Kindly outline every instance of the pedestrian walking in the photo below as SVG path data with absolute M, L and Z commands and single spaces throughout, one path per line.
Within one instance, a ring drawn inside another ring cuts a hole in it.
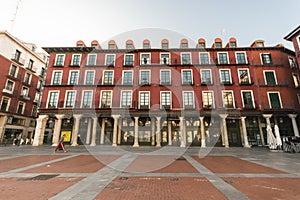
M 63 142 L 64 142 L 65 135 L 62 135 L 57 146 L 56 147 L 54 151 L 54 153 L 57 153 L 55 152 L 61 148 L 64 152 L 67 152 L 65 149 Z

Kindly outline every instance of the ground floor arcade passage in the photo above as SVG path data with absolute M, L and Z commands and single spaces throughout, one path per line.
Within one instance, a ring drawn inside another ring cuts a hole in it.
M 260 116 L 242 117 L 231 117 L 226 114 L 221 114 L 213 116 L 204 116 L 196 117 L 192 116 L 178 117 L 168 117 L 130 116 L 112 115 L 109 117 L 87 116 L 88 115 L 74 114 L 71 118 L 59 113 L 54 119 L 46 115 L 40 115 L 37 121 L 37 125 L 33 145 L 36 146 L 43 144 L 45 130 L 50 127 L 52 131 L 51 139 L 53 146 L 57 144 L 61 135 L 65 133 L 67 142 L 74 146 L 81 144 L 96 146 L 94 145 L 110 144 L 114 146 L 121 145 L 131 145 L 135 147 L 142 145 L 156 146 L 158 147 L 166 145 L 185 147 L 191 145 L 204 147 L 209 146 L 222 146 L 226 147 L 233 146 L 240 146 L 249 147 L 252 145 L 265 145 L 266 141 L 266 132 L 265 127 L 268 125 L 273 126 L 278 123 L 282 127 L 281 131 L 285 136 L 292 135 L 299 135 L 296 119 L 297 115 L 292 114 L 280 117 L 274 117 L 270 114 Z

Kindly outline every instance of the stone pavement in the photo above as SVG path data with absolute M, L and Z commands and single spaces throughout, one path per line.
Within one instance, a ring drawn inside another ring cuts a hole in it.
M 39 147 L 25 146 L 0 146 L 0 199 L 44 199 L 59 200 L 76 199 L 80 200 L 99 199 L 210 199 L 289 199 L 300 199 L 300 154 L 294 154 L 282 152 L 272 152 L 263 147 L 249 148 L 207 148 L 203 149 L 196 147 L 185 148 L 175 147 L 143 147 L 135 148 L 127 146 L 114 147 L 110 146 L 79 146 L 75 147 L 67 146 L 68 153 L 59 152 L 53 153 L 54 147 L 44 145 Z

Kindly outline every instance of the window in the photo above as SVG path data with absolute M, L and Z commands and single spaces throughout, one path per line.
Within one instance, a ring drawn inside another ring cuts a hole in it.
M 161 109 L 171 109 L 171 92 L 167 91 L 161 91 L 160 95 Z
M 246 54 L 243 52 L 237 52 L 236 55 L 236 60 L 237 64 L 247 64 L 246 58 Z
M 93 66 L 96 65 L 96 54 L 89 54 L 88 57 L 87 65 L 89 66 Z
M 57 108 L 58 98 L 59 92 L 55 91 L 55 92 L 50 91 L 48 97 L 49 97 L 48 104 L 48 108 Z
M 188 48 L 188 43 L 181 43 L 181 48 Z
M 274 71 L 264 71 L 265 80 L 265 84 L 271 86 L 273 86 L 277 84 L 275 73 Z
M 61 83 L 62 76 L 62 72 L 60 71 L 54 71 L 53 74 L 52 81 L 52 85 L 60 85 Z
M 200 53 L 200 64 L 202 65 L 206 65 L 210 64 L 210 62 L 209 53 Z
M 140 85 L 150 85 L 150 71 L 147 71 L 144 70 L 140 71 Z
M 184 91 L 183 94 L 183 103 L 184 109 L 194 109 L 195 105 L 194 107 L 194 93 L 191 91 Z
M 10 99 L 6 97 L 4 97 L 2 98 L 1 107 L 1 111 L 5 111 L 3 112 L 8 111 L 10 102 Z
M 64 61 L 65 55 L 59 54 L 57 54 L 56 57 L 55 66 L 64 66 Z
M 299 86 L 299 76 L 300 75 L 296 74 L 291 75 L 293 76 L 293 79 L 295 87 L 298 88 Z
M 268 92 L 269 104 L 271 109 L 275 109 L 282 108 L 282 106 L 279 92 Z
M 42 80 L 38 80 L 37 87 L 38 90 L 41 90 L 42 88 Z
M 106 65 L 109 66 L 114 66 L 115 60 L 115 55 L 106 55 Z
M 290 57 L 288 58 L 289 62 L 291 68 L 297 68 L 297 65 L 294 58 Z
M 33 65 L 34 61 L 30 59 L 28 65 L 28 69 L 32 69 L 33 67 Z
M 26 84 L 30 84 L 31 80 L 31 74 L 30 73 L 26 73 L 24 77 L 24 83 Z
M 133 83 L 133 72 L 131 71 L 125 71 L 124 69 L 123 73 L 122 82 L 123 85 L 132 85 Z
M 12 93 L 14 89 L 14 82 L 9 80 L 7 80 L 6 87 L 5 86 L 6 91 L 9 91 L 7 92 Z
M 72 65 L 75 66 L 80 66 L 81 55 L 79 54 L 74 54 L 72 60 Z M 90 54 L 89 56 L 91 56 Z
M 239 81 L 240 84 L 249 84 L 251 83 L 250 79 L 249 70 L 247 69 L 238 69 Z
M 191 64 L 191 54 L 189 53 L 182 53 L 181 56 L 181 64 L 184 64 L 182 65 L 186 64 L 189 65 L 187 64 Z
M 108 47 L 108 49 L 115 49 L 115 44 L 109 44 Z
M 84 108 L 91 108 L 92 102 L 92 91 L 83 91 L 83 95 L 82 106 Z
M 32 110 L 32 114 L 31 115 L 35 117 L 37 117 L 37 114 L 38 110 L 37 106 L 33 106 Z M 35 127 L 35 124 L 32 126 Z M 35 121 L 34 120 L 34 122 L 35 122 Z
M 297 94 L 298 102 L 300 105 L 300 94 Z
M 17 60 L 15 61 L 19 62 L 21 54 L 22 53 L 18 50 L 15 51 L 14 60 Z
M 169 64 L 170 56 L 170 54 L 161 53 L 160 56 L 160 64 Z
M 70 71 L 69 78 L 69 84 L 72 85 L 77 85 L 78 83 L 78 79 L 79 71 Z
M 222 48 L 222 43 L 220 42 L 216 42 L 215 44 L 215 48 Z
M 203 108 L 207 109 L 211 109 L 214 108 L 214 102 L 213 91 L 202 91 L 203 107 Z
M 92 71 L 86 71 L 85 78 L 85 84 L 88 85 L 93 85 L 94 83 L 94 73 L 96 72 Z
M 24 112 L 25 104 L 23 102 L 19 102 L 17 109 L 17 113 L 19 114 L 23 114 Z
M 149 43 L 143 43 L 143 49 L 149 49 L 150 47 Z
M 192 70 L 182 70 L 182 84 L 185 85 L 193 85 L 193 81 Z
M 111 108 L 112 96 L 112 91 L 101 91 L 101 103 L 100 107 L 103 108 Z
M 228 59 L 228 54 L 226 53 L 218 53 L 218 63 L 221 64 L 229 64 Z
M 30 90 L 26 87 L 23 87 L 22 89 L 21 96 L 26 97 L 28 96 L 28 91 Z
M 66 94 L 65 107 L 68 108 L 73 108 L 75 104 L 75 102 L 76 92 L 74 91 L 67 91 Z
M 13 77 L 17 77 L 17 66 L 13 65 L 12 64 L 9 72 L 9 75 Z
M 36 91 L 34 102 L 39 102 L 40 100 L 40 98 L 41 94 L 37 92 Z
M 253 97 L 253 92 L 251 91 L 243 91 L 241 92 L 242 94 L 243 107 L 247 109 L 253 109 L 255 107 Z
M 149 109 L 150 107 L 150 92 L 146 92 L 142 91 L 144 92 L 140 92 L 139 99 L 139 109 Z
M 124 61 L 125 59 L 124 65 L 129 66 L 133 66 L 134 62 L 134 55 L 132 54 L 127 54 L 126 56 L 125 54 L 125 57 Z
M 160 84 L 163 85 L 171 85 L 171 77 L 170 70 L 161 70 L 160 73 Z
M 230 42 L 230 47 L 233 48 L 237 47 L 236 42 Z
M 201 69 L 201 84 L 206 85 L 210 85 L 214 82 L 212 82 L 211 70 L 209 69 Z
M 169 48 L 169 44 L 167 42 L 163 42 L 165 43 L 162 43 L 162 49 L 168 49 Z
M 132 95 L 132 91 L 121 91 L 121 107 L 123 108 L 127 108 L 131 107 L 131 101 Z
M 223 84 L 230 84 L 232 83 L 231 78 L 230 69 L 220 69 L 220 83 Z
M 222 91 L 223 101 L 223 107 L 226 108 L 233 108 L 235 107 L 234 104 L 233 92 L 231 91 Z
M 261 53 L 262 64 L 265 65 L 272 64 L 272 58 L 270 53 L 263 53 L 262 55 Z
M 199 48 L 205 48 L 205 43 L 204 42 L 200 42 L 198 45 Z
M 113 71 L 104 71 L 103 73 L 103 77 L 102 81 L 103 85 L 113 85 Z
M 142 54 L 141 55 L 141 65 L 146 65 L 150 64 L 150 54 L 146 54 L 144 53 Z
M 133 44 L 126 44 L 126 49 L 133 49 Z

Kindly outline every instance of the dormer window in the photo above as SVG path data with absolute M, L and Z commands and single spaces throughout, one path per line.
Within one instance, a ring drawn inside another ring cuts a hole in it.
M 215 44 L 215 48 L 222 48 L 222 43 L 220 42 L 216 42 Z
M 237 47 L 236 42 L 230 42 L 230 47 L 233 48 Z
M 168 49 L 169 47 L 168 43 L 162 43 L 162 49 Z
M 133 49 L 133 44 L 126 44 L 126 49 Z
M 181 48 L 188 48 L 188 43 L 182 43 L 181 46 Z
M 108 49 L 115 49 L 115 44 L 109 44 L 108 47 Z
M 202 42 L 198 44 L 198 47 L 201 48 L 205 48 L 205 43 Z

